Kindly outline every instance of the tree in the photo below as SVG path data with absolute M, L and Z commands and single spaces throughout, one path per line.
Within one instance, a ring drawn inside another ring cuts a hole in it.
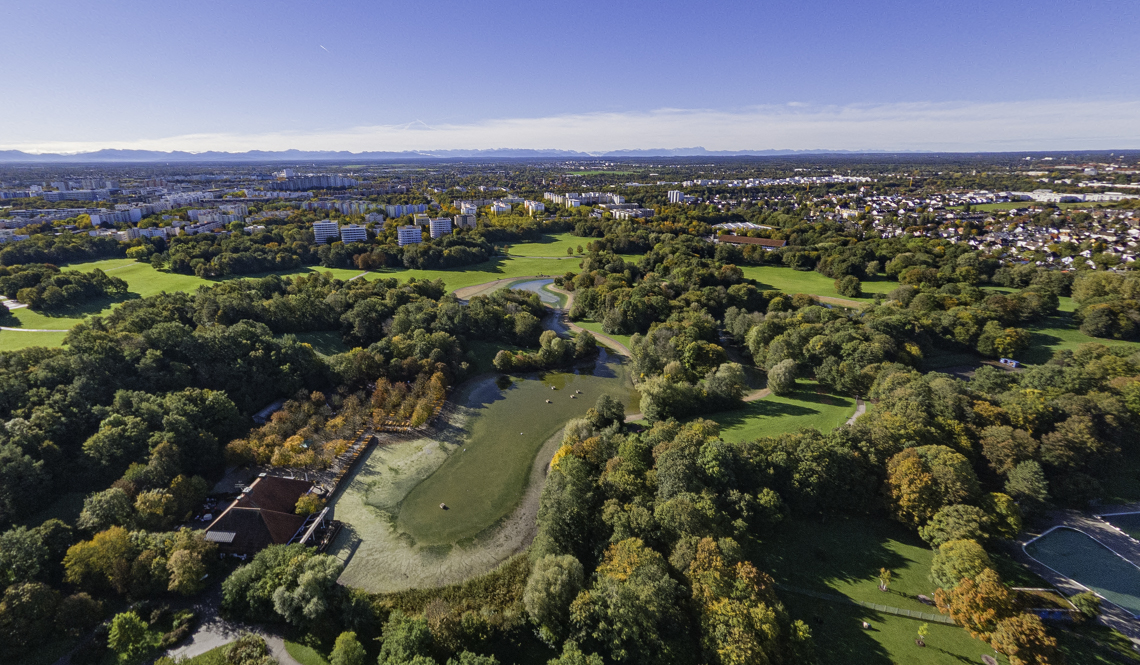
M 919 626 L 918 631 L 918 635 L 917 644 L 921 647 L 926 647 L 925 638 L 929 631 L 929 627 L 927 623 L 924 623 Z
M 839 295 L 850 298 L 858 298 L 863 296 L 860 279 L 854 275 L 847 275 L 835 281 L 835 288 Z
M 940 611 L 949 614 L 956 623 L 966 629 L 974 638 L 986 641 L 1000 620 L 1012 612 L 1013 602 L 1009 591 L 995 571 L 988 567 L 974 578 L 964 578 L 950 590 L 939 589 L 935 590 L 935 600 Z
M 1101 599 L 1094 592 L 1087 591 L 1076 594 L 1068 599 L 1074 605 L 1083 617 L 1087 619 L 1094 619 L 1100 614 L 1101 608 Z
M 973 506 L 959 504 L 942 507 L 927 524 L 919 528 L 919 536 L 933 548 L 937 548 L 944 543 L 954 540 L 967 539 L 982 541 L 987 537 L 989 518 L 981 509 Z
M 324 507 L 324 500 L 320 497 L 314 494 L 308 493 L 300 497 L 297 501 L 295 511 L 299 515 L 306 516 L 319 511 Z
M 878 578 L 879 580 L 879 590 L 885 592 L 889 590 L 889 589 L 892 578 L 892 570 L 881 566 Z
M 355 632 L 347 631 L 341 633 L 337 638 L 329 658 L 330 665 L 364 665 L 366 658 L 365 650 L 358 640 Z
M 36 582 L 16 584 L 8 587 L 0 600 L 0 638 L 6 650 L 17 652 L 29 646 L 43 642 L 51 636 L 55 623 L 53 619 L 59 599 L 59 594 L 44 584 Z
M 17 526 L 0 534 L 0 586 L 4 587 L 14 584 L 34 581 L 40 577 L 48 562 L 49 551 L 43 542 L 38 531 L 21 526 Z
M 663 557 L 635 537 L 611 545 L 606 551 L 603 562 L 597 567 L 595 583 L 589 590 L 581 592 L 571 606 L 571 621 L 582 637 L 592 638 L 607 649 L 614 660 L 654 660 L 664 649 L 663 626 L 679 620 L 679 585 L 670 577 Z
M 963 578 L 973 578 L 986 569 L 992 567 L 990 559 L 980 544 L 973 540 L 962 539 L 947 542 L 941 545 L 936 552 L 932 561 L 930 576 L 932 581 L 943 589 L 953 589 Z
M 60 629 L 72 637 L 79 637 L 100 621 L 103 614 L 103 605 L 85 593 L 78 593 L 65 598 L 60 602 L 56 616 L 56 621 Z
M 131 579 L 131 564 L 135 558 L 135 548 L 127 531 L 121 527 L 115 526 L 97 534 L 89 541 L 83 541 L 69 548 L 64 559 L 65 580 L 70 583 L 93 588 L 100 588 L 108 584 L 119 593 L 126 593 Z
M 584 580 L 583 566 L 572 554 L 559 556 L 548 554 L 534 563 L 532 570 L 523 595 L 523 603 L 528 613 L 548 638 L 552 642 L 565 636 L 569 627 L 569 607 L 581 591 Z
M 277 660 L 270 656 L 268 646 L 263 637 L 250 633 L 243 633 L 238 639 L 225 647 L 223 651 L 228 665 L 277 665 Z
M 1004 475 L 1010 473 L 1018 463 L 1034 458 L 1040 445 L 1027 431 L 1006 426 L 991 426 L 983 429 L 981 441 L 983 453 L 992 468 L 996 473 Z
M 776 395 L 785 395 L 790 394 L 796 390 L 796 364 L 794 360 L 790 359 L 785 359 L 776 364 L 768 373 L 767 387 Z
M 339 589 L 336 582 L 343 568 L 341 561 L 332 555 L 320 554 L 311 557 L 302 563 L 294 586 L 286 582 L 275 589 L 272 596 L 275 611 L 287 621 L 296 626 L 305 626 L 325 617 L 333 603 L 334 596 Z
M 595 653 L 585 654 L 579 649 L 578 643 L 574 640 L 567 640 L 563 645 L 563 650 L 559 658 L 549 660 L 546 665 L 605 665 L 602 657 Z
M 147 626 L 137 613 L 130 611 L 118 614 L 112 619 L 108 640 L 108 645 L 112 651 L 126 658 L 133 658 L 141 654 L 149 645 Z
M 1055 659 L 1057 641 L 1048 635 L 1039 617 L 1030 613 L 1024 613 L 1000 620 L 990 638 L 991 646 L 997 651 L 1006 655 L 1010 661 L 1010 665 L 1049 665 Z
M 609 395 L 601 395 L 595 405 L 587 411 L 586 418 L 595 429 L 602 429 L 616 423 L 624 425 L 625 417 L 625 407 L 620 401 Z
M 203 578 L 206 574 L 206 565 L 199 553 L 188 549 L 182 549 L 172 552 L 167 562 L 167 569 L 170 575 L 168 589 L 185 595 L 191 595 L 201 590 L 205 584 Z
M 92 533 L 103 531 L 114 526 L 123 526 L 129 523 L 133 514 L 130 498 L 125 491 L 116 487 L 104 491 L 95 493 L 86 498 L 77 525 L 81 529 Z
M 426 619 L 422 617 L 412 618 L 397 610 L 392 612 L 383 629 L 383 641 L 377 665 L 403 665 L 414 662 L 418 658 L 427 656 L 430 650 L 432 638 Z
M 1022 516 L 1020 507 L 1010 496 L 1002 493 L 992 492 L 984 495 L 979 502 L 979 506 L 988 518 L 987 533 L 990 537 L 996 537 L 1012 539 L 1022 530 Z
M 1048 482 L 1041 466 L 1036 460 L 1028 460 L 1019 463 L 1010 471 L 1005 484 L 1006 493 L 1021 502 L 1021 505 L 1030 510 L 1037 508 L 1049 499 Z

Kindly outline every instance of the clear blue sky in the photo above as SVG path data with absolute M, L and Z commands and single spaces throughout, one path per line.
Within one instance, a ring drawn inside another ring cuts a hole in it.
M 587 136 L 614 143 L 610 148 L 671 147 L 740 140 L 739 148 L 853 147 L 849 145 L 778 145 L 780 140 L 838 142 L 853 132 L 866 143 L 892 141 L 891 119 L 914 132 L 911 143 L 968 142 L 971 131 L 1000 143 L 1003 131 L 1021 131 L 1018 141 L 1115 140 L 1113 147 L 1140 147 L 1140 125 L 1133 114 L 1140 99 L 1140 3 L 1133 0 L 772 2 L 621 1 L 527 2 L 340 1 L 336 2 L 9 2 L 0 3 L 2 89 L 0 147 L 57 148 L 66 144 L 185 148 L 308 147 L 379 149 L 452 141 L 466 147 L 549 147 L 594 149 Z M 1039 124 L 1018 130 L 1017 116 L 1027 109 L 1051 109 Z M 938 124 L 949 124 L 945 137 L 928 135 Z M 510 129 L 517 118 L 530 123 L 526 131 Z

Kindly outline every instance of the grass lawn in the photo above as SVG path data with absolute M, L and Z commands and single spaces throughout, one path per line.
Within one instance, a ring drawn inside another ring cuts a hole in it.
M 224 651 L 227 645 L 223 645 L 181 662 L 181 665 L 228 665 L 228 660 L 226 659 Z
M 573 322 L 582 328 L 597 334 L 604 334 L 629 348 L 631 343 L 631 335 L 625 335 L 605 333 L 602 328 L 602 324 L 598 322 L 583 320 Z
M 287 640 L 285 640 L 285 647 L 288 654 L 294 659 L 302 665 L 329 665 L 329 661 L 317 651 L 311 647 Z
M 916 600 L 918 593 L 933 597 L 934 584 L 927 579 L 933 552 L 910 531 L 892 521 L 834 517 L 822 522 L 804 519 L 786 522 L 774 534 L 747 545 L 749 558 L 761 569 L 772 575 L 779 584 L 905 609 L 936 613 L 935 609 Z M 873 611 L 867 608 L 823 601 L 784 590 L 779 592 L 793 616 L 809 623 L 823 662 L 850 663 L 928 663 L 980 662 L 980 655 L 993 652 L 958 627 L 929 622 L 928 647 L 919 647 L 914 643 L 921 621 Z M 889 593 L 878 591 L 879 568 L 889 568 L 893 575 Z M 872 623 L 872 630 L 862 630 L 861 621 Z
M 917 631 L 923 622 L 852 605 L 832 603 L 790 593 L 780 593 L 791 615 L 806 622 L 810 626 L 819 662 L 852 665 L 918 664 L 925 665 L 959 665 L 963 663 L 981 663 L 981 655 L 994 655 L 994 651 L 985 643 L 974 639 L 960 627 L 928 622 L 928 633 L 925 639 L 926 647 L 919 647 L 915 642 Z M 873 626 L 869 631 L 862 628 L 864 620 Z M 999 663 L 1005 665 L 1009 661 L 1000 656 Z
M 721 425 L 720 437 L 729 442 L 740 442 L 810 427 L 826 432 L 840 426 L 855 412 L 855 401 L 852 397 L 815 393 L 816 382 L 800 380 L 801 390 L 788 396 L 771 395 L 762 399 L 746 403 L 743 409 L 719 412 L 705 416 Z
M 776 266 L 741 266 L 745 277 L 756 281 L 762 290 L 775 289 L 789 294 L 804 293 L 819 296 L 843 298 L 835 289 L 834 280 L 814 271 L 800 271 L 789 268 Z M 868 300 L 875 293 L 889 293 L 900 285 L 896 282 L 880 277 L 862 282 L 864 298 Z
M 581 258 L 577 253 L 577 247 L 581 246 L 585 250 L 586 244 L 595 239 L 575 236 L 569 232 L 554 234 L 544 234 L 541 240 L 509 245 L 508 253 L 512 256 L 523 257 L 568 257 L 567 248 L 573 249 L 575 258 Z
M 338 331 L 315 331 L 294 334 L 298 341 L 311 345 L 318 354 L 326 356 L 335 355 L 350 350 L 348 345 L 344 343 L 341 333 Z
M 1032 335 L 1030 348 L 1017 359 L 1036 364 L 1047 362 L 1055 351 L 1075 349 L 1083 343 L 1097 343 L 1109 346 L 1122 346 L 1140 350 L 1140 343 L 1096 338 L 1082 334 L 1069 313 L 1063 313 L 1056 316 L 1046 318 L 1041 322 L 1028 327 Z
M 569 270 L 576 270 L 576 266 L 573 262 L 529 257 L 500 257 L 486 262 L 449 270 L 426 270 L 386 269 L 369 272 L 365 278 L 370 279 L 396 277 L 402 281 L 413 277 L 419 280 L 443 279 L 449 292 L 463 287 L 472 286 L 500 279 L 536 275 L 560 275 Z
M 599 363 L 594 367 L 587 366 L 578 373 L 552 372 L 511 377 L 509 381 L 486 380 L 469 384 L 455 400 L 475 411 L 466 424 L 467 437 L 439 468 L 410 491 L 399 506 L 398 527 L 423 545 L 447 545 L 475 536 L 511 512 L 518 503 L 528 482 L 536 455 L 546 442 L 558 433 L 569 419 L 583 416 L 602 394 L 608 394 L 628 404 L 633 390 L 625 366 L 617 362 Z M 440 508 L 440 503 L 448 505 L 447 511 Z

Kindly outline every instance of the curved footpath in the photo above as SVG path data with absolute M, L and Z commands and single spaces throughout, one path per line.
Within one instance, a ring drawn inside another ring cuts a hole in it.
M 1010 551 L 1012 557 L 1068 596 L 1089 590 L 1081 584 L 1043 564 L 1028 554 L 1025 548 L 1027 544 L 1054 528 L 1061 527 L 1073 529 L 1093 538 L 1132 564 L 1140 567 L 1140 543 L 1097 516 L 1074 510 L 1060 510 L 1046 513 L 1036 525 L 1041 529 L 1033 533 L 1027 531 L 1019 535 Z M 1134 644 L 1140 645 L 1140 620 L 1123 608 L 1102 599 L 1102 610 L 1097 622 L 1117 631 L 1131 639 Z M 1104 513 L 1140 511 L 1140 504 L 1104 509 Z

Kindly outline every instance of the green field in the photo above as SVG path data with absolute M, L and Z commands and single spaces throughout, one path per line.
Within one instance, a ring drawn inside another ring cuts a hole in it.
M 560 275 L 573 268 L 573 262 L 529 257 L 501 257 L 483 263 L 450 270 L 426 270 L 386 269 L 369 272 L 364 278 L 369 279 L 395 277 L 404 280 L 413 277 L 418 280 L 429 280 L 442 279 L 450 292 L 451 291 L 500 279 L 538 275 Z
M 1090 337 L 1080 332 L 1079 328 L 1073 320 L 1071 314 L 1064 312 L 1056 316 L 1048 317 L 1041 322 L 1026 327 L 1032 333 L 1030 349 L 1017 359 L 1036 364 L 1047 362 L 1055 351 L 1076 349 L 1080 345 L 1088 343 L 1097 343 L 1112 347 L 1119 346 L 1140 349 L 1140 343 Z
M 855 400 L 850 397 L 815 392 L 816 385 L 813 381 L 800 380 L 801 390 L 789 396 L 773 395 L 748 403 L 741 409 L 719 412 L 705 416 L 721 425 L 720 435 L 725 441 L 739 442 L 796 431 L 806 426 L 827 432 L 841 425 L 855 412 Z
M 400 505 L 398 527 L 422 545 L 444 545 L 475 536 L 512 511 L 518 502 L 528 481 L 531 467 L 540 448 L 563 427 L 567 420 L 583 416 L 602 394 L 608 394 L 628 403 L 632 395 L 632 386 L 624 365 L 612 361 L 576 373 L 558 372 L 513 377 L 508 381 L 487 380 L 476 384 L 465 397 L 466 405 L 475 411 L 467 426 L 468 435 L 460 451 L 455 452 L 431 475 L 412 489 Z
M 577 247 L 581 246 L 585 251 L 586 245 L 594 238 L 586 238 L 574 236 L 570 232 L 555 234 L 544 234 L 542 240 L 535 242 L 529 242 L 510 245 L 508 251 L 511 256 L 526 257 L 568 257 L 567 251 L 568 247 L 575 252 L 574 257 L 581 258 L 577 253 Z M 576 270 L 577 266 L 567 259 L 567 270 Z
M 631 335 L 625 335 L 605 333 L 602 328 L 602 324 L 597 322 L 585 320 L 573 322 L 584 329 L 597 334 L 604 334 L 629 348 L 631 343 Z
M 1140 569 L 1128 562 L 1106 547 L 1084 533 L 1069 528 L 1059 528 L 1039 538 L 1025 547 L 1027 553 L 1045 565 L 1096 592 L 1108 600 L 1134 614 L 1140 614 Z
M 773 534 L 748 545 L 748 555 L 758 568 L 772 575 L 784 588 L 779 592 L 793 616 L 809 623 L 823 663 L 937 663 L 980 662 L 980 655 L 994 652 L 958 627 L 930 622 L 926 648 L 914 644 L 920 621 L 840 603 L 824 601 L 790 591 L 793 589 L 841 595 L 852 599 L 905 609 L 937 614 L 936 609 L 917 600 L 919 593 L 933 597 L 934 586 L 928 578 L 933 552 L 908 530 L 892 522 L 830 517 L 821 522 L 799 519 L 785 523 Z M 881 567 L 893 571 L 889 592 L 878 591 L 878 574 Z M 871 622 L 872 630 L 862 630 L 861 621 Z
M 761 290 L 774 289 L 790 294 L 803 293 L 824 297 L 845 298 L 836 291 L 833 279 L 814 271 L 801 271 L 779 266 L 742 266 L 741 268 L 745 277 L 757 281 Z M 897 282 L 878 277 L 872 280 L 862 281 L 862 287 L 865 300 L 877 293 L 888 293 L 900 286 Z
M 315 649 L 305 645 L 287 640 L 284 641 L 286 651 L 292 658 L 302 665 L 329 665 L 328 659 Z

